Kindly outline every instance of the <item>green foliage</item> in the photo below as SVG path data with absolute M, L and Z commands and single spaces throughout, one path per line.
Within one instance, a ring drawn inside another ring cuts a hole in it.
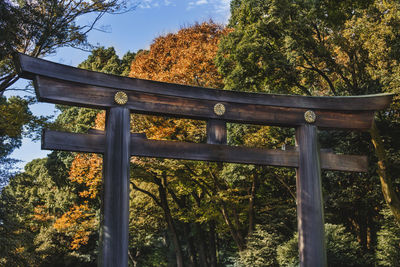
M 273 0 L 269 1 L 253 0 L 236 0 L 231 2 L 231 16 L 229 25 L 233 30 L 221 41 L 216 63 L 224 78 L 225 88 L 229 90 L 242 90 L 259 92 L 312 95 L 355 95 L 398 91 L 399 64 L 400 22 L 400 5 L 398 1 L 336 1 Z M 378 213 L 384 201 L 376 172 L 377 168 L 373 163 L 377 160 L 368 134 L 331 131 L 321 131 L 319 135 L 322 148 L 333 148 L 336 153 L 368 155 L 371 169 L 368 174 L 329 172 L 323 172 L 323 187 L 327 222 L 342 224 L 354 234 L 368 259 L 372 259 L 376 243 L 376 234 L 382 222 Z M 387 112 L 381 113 L 377 116 L 378 126 L 381 130 L 389 163 L 385 171 L 393 180 L 393 188 L 395 192 L 400 182 L 399 157 L 400 146 L 398 142 L 399 116 L 398 99 Z M 235 144 L 242 144 L 255 132 L 253 128 L 233 125 L 230 129 L 234 131 L 229 140 Z M 259 135 L 272 141 L 282 140 L 276 144 L 293 145 L 293 140 L 283 138 L 285 133 L 275 133 Z M 285 177 L 283 173 L 277 173 L 276 178 Z M 271 213 L 279 214 L 276 210 Z M 365 265 L 374 263 L 370 261 Z M 278 192 L 284 192 L 281 188 Z
M 292 238 L 282 245 L 281 245 L 277 247 L 277 260 L 280 266 L 296 267 L 299 266 L 299 261 L 298 240 L 298 233 L 296 233 Z
M 346 230 L 343 225 L 325 224 L 325 232 L 327 255 L 328 266 L 366 266 L 367 259 L 364 256 L 361 251 L 361 247 L 354 236 Z M 298 266 L 299 262 L 298 245 L 298 232 L 293 237 L 293 238 L 277 248 L 277 259 L 281 267 L 282 266 Z
M 42 57 L 54 53 L 58 48 L 67 46 L 85 49 L 92 47 L 87 43 L 87 33 L 93 29 L 98 21 L 104 14 L 130 10 L 125 0 L 65 1 L 48 1 L 44 0 L 34 1 L 19 0 L 21 1 L 0 1 L 0 115 L 0 188 L 5 185 L 12 172 L 13 164 L 17 161 L 6 157 L 13 151 L 20 146 L 22 137 L 31 137 L 29 133 L 35 134 L 43 123 L 45 119 L 34 117 L 27 106 L 34 101 L 31 99 L 11 98 L 7 100 L 2 96 L 6 89 L 21 91 L 31 90 L 32 89 L 9 88 L 19 79 L 15 64 L 17 52 L 24 53 L 34 57 Z M 94 21 L 88 25 L 79 25 L 76 21 L 80 16 L 94 13 Z M 128 61 L 135 55 L 128 53 L 124 61 Z M 125 62 L 120 72 L 125 71 L 129 63 Z
M 0 263 L 5 266 L 66 266 L 69 262 L 73 265 L 79 266 L 79 259 L 67 250 L 65 244 L 67 241 L 64 236 L 58 234 L 52 226 L 56 216 L 68 209 L 70 204 L 76 201 L 76 195 L 73 188 L 70 184 L 65 184 L 61 187 L 56 185 L 47 168 L 47 159 L 37 159 L 27 164 L 25 168 L 25 172 L 17 175 L 11 179 L 9 184 L 2 191 L 0 197 L 0 234 L 1 238 Z M 58 166 L 53 162 L 53 168 L 64 168 L 61 162 L 58 162 Z
M 225 88 L 233 90 L 263 91 L 277 93 L 292 93 L 322 95 L 353 95 L 396 90 L 399 71 L 397 50 L 400 36 L 398 26 L 400 19 L 398 1 L 342 1 L 338 6 L 330 1 L 277 0 L 269 1 L 243 1 L 232 2 L 231 18 L 229 24 L 234 30 L 221 42 L 217 64 L 224 76 Z
M 111 74 L 118 75 L 127 76 L 129 73 L 131 62 L 135 58 L 136 54 L 129 51 L 124 55 L 122 59 L 119 58 L 115 51 L 113 47 L 106 48 L 102 47 L 97 48 L 92 50 L 91 55 L 89 55 L 87 59 L 78 65 L 79 68 Z
M 10 171 L 16 161 L 8 157 L 13 151 L 21 146 L 23 136 L 24 137 L 29 137 L 34 139 L 38 138 L 40 129 L 43 124 L 45 124 L 47 118 L 43 117 L 37 117 L 32 114 L 29 108 L 29 105 L 34 103 L 34 99 L 23 99 L 19 97 L 11 97 L 7 99 L 3 97 L 0 97 L 0 190 L 7 182 L 8 178 L 11 174 Z
M 244 266 L 260 267 L 269 266 L 278 266 L 276 251 L 277 247 L 281 240 L 276 234 L 263 230 L 262 226 L 257 225 L 254 232 L 247 237 L 247 246 L 245 250 L 239 253 L 240 257 L 237 261 Z
M 376 253 L 377 263 L 381 266 L 396 266 L 400 261 L 400 229 L 399 225 L 395 221 L 393 216 L 388 208 L 381 211 L 384 218 L 382 228 L 377 232 L 378 240 Z

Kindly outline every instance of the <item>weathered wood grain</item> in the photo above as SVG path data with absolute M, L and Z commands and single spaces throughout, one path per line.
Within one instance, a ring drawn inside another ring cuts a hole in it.
M 220 116 L 214 113 L 214 105 L 221 102 L 198 99 L 151 94 L 134 91 L 124 90 L 128 96 L 128 101 L 125 107 L 129 108 L 132 112 L 156 115 L 165 115 L 175 117 L 181 117 L 206 120 L 212 119 L 223 120 L 230 122 L 293 127 L 304 124 L 304 114 L 307 109 L 247 104 L 228 102 L 224 102 L 226 110 L 224 115 Z M 114 95 L 119 90 L 109 88 L 71 82 L 39 76 L 36 76 L 34 84 L 40 101 L 70 105 L 104 109 L 116 106 L 114 102 Z M 322 128 L 337 128 L 367 130 L 371 126 L 374 115 L 374 111 L 345 111 L 315 110 L 317 117 L 315 124 Z
M 299 152 L 295 150 L 271 150 L 258 148 L 238 147 L 223 145 L 190 143 L 170 141 L 149 140 L 144 138 L 142 134 L 131 134 L 131 156 L 157 157 L 162 158 L 211 161 L 278 166 L 294 167 L 298 167 Z M 105 144 L 104 134 L 82 134 L 52 131 L 46 130 L 42 138 L 42 149 L 84 152 L 103 153 Z M 321 153 L 321 168 L 328 170 L 363 172 L 367 172 L 367 157 L 355 155 L 338 155 L 331 153 Z
M 297 213 L 299 240 L 300 267 L 306 267 L 317 266 L 322 267 L 327 266 L 326 249 L 324 227 L 324 216 L 321 181 L 321 171 L 317 131 L 317 126 L 307 124 L 296 128 L 296 141 L 299 148 L 299 165 L 297 171 L 296 187 L 297 191 Z
M 128 261 L 129 210 L 129 190 L 130 168 L 130 114 L 129 110 L 123 107 L 117 107 L 109 110 L 107 115 L 108 117 L 106 124 L 106 135 L 93 135 L 97 137 L 102 136 L 105 143 L 103 146 L 104 151 L 103 166 L 103 190 L 102 205 L 104 213 L 101 227 L 102 227 L 101 241 L 102 249 L 99 261 L 99 266 L 115 266 L 128 267 Z
M 295 96 L 270 94 L 237 92 L 198 87 L 167 83 L 124 77 L 90 71 L 76 68 L 28 56 L 23 54 L 19 54 L 19 61 L 17 62 L 19 75 L 32 80 L 37 75 L 95 86 L 131 91 L 177 97 L 184 97 L 210 101 L 273 106 L 311 109 L 330 110 L 358 110 L 356 111 L 367 110 L 373 111 L 386 108 L 391 101 L 393 95 L 383 94 L 366 96 L 324 97 Z

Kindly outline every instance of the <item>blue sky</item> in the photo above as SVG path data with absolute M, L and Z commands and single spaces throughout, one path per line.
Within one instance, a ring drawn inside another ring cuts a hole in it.
M 211 19 L 215 22 L 223 24 L 227 23 L 229 16 L 229 6 L 230 0 L 195 0 L 184 1 L 180 0 L 176 1 L 172 0 L 143 0 L 137 3 L 136 9 L 128 13 L 116 15 L 105 15 L 96 26 L 104 29 L 108 32 L 96 31 L 89 32 L 88 39 L 91 44 L 108 47 L 113 46 L 120 57 L 128 51 L 135 52 L 140 49 L 147 49 L 156 37 L 172 32 L 177 32 L 180 28 L 192 25 L 197 22 L 207 21 Z M 40 141 L 34 142 L 25 138 L 20 149 L 14 151 L 11 157 L 21 160 L 21 163 L 17 166 L 21 168 L 32 159 L 44 157 L 50 152 L 41 150 L 40 145 Z M 54 54 L 47 57 L 45 59 L 68 65 L 76 66 L 81 62 L 86 59 L 90 53 L 71 48 L 61 48 Z M 53 104 L 39 103 L 31 107 L 32 111 L 37 115 L 54 115 L 56 111 Z M 88 24 L 91 19 L 90 15 L 79 19 L 78 24 Z M 26 83 L 22 81 L 15 85 L 15 87 L 24 87 Z M 5 95 L 8 96 L 15 94 L 11 91 Z

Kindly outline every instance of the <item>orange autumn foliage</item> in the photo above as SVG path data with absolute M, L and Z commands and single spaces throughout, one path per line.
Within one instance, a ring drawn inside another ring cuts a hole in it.
M 80 248 L 80 246 L 87 244 L 89 240 L 89 236 L 96 227 L 98 223 L 96 219 L 95 215 L 88 206 L 86 202 L 85 204 L 72 206 L 72 208 L 61 217 L 56 220 L 53 227 L 60 232 L 64 232 L 67 236 L 71 236 L 72 240 L 70 246 L 71 249 L 75 250 Z
M 79 193 L 79 195 L 84 198 L 91 198 L 93 199 L 97 197 L 99 189 L 101 185 L 102 177 L 102 159 L 100 155 L 94 154 L 84 154 L 78 153 L 75 157 L 74 161 L 72 163 L 69 175 L 70 180 L 79 184 L 84 184 L 87 188 Z
M 223 88 L 222 77 L 218 72 L 214 62 L 217 51 L 220 38 L 228 32 L 223 26 L 214 23 L 210 21 L 199 24 L 195 24 L 194 26 L 182 29 L 176 33 L 172 33 L 156 38 L 151 46 L 149 51 L 143 51 L 137 55 L 131 66 L 130 77 L 197 86 L 219 88 Z
M 36 221 L 40 222 L 44 222 L 55 219 L 54 218 L 54 216 L 50 214 L 46 206 L 42 205 L 38 205 L 40 206 L 36 206 L 34 209 L 33 219 Z
M 98 227 L 99 222 L 96 216 L 96 211 L 91 206 L 88 200 L 96 201 L 102 182 L 102 156 L 95 154 L 90 154 L 78 153 L 72 162 L 69 174 L 69 179 L 73 182 L 83 185 L 84 190 L 79 192 L 79 196 L 86 199 L 83 204 L 71 207 L 69 211 L 65 213 L 54 222 L 53 227 L 57 230 L 71 237 L 70 249 L 77 250 L 83 245 L 87 244 L 90 236 Z M 99 113 L 96 120 L 95 129 L 104 129 L 104 113 Z
M 223 82 L 222 77 L 218 72 L 214 63 L 220 39 L 229 32 L 222 26 L 209 21 L 186 28 L 183 28 L 176 33 L 172 33 L 156 38 L 148 51 L 144 51 L 138 54 L 131 65 L 130 77 L 196 86 L 218 88 L 223 88 Z M 157 117 L 147 117 L 135 115 L 133 119 L 133 128 L 145 132 L 148 138 L 153 139 L 168 139 L 184 141 L 200 142 L 204 141 L 205 135 L 205 123 L 198 121 L 168 119 Z

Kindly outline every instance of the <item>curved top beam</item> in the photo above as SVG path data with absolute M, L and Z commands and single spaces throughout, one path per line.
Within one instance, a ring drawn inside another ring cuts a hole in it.
M 255 93 L 240 92 L 199 87 L 190 86 L 124 77 L 96 72 L 86 70 L 31 57 L 24 54 L 19 54 L 18 70 L 21 77 L 29 79 L 33 79 L 37 75 L 83 84 L 144 93 L 176 97 L 185 98 L 242 104 L 308 109 L 330 110 L 343 111 L 374 111 L 386 108 L 390 104 L 393 94 L 381 94 L 361 96 L 329 97 L 286 95 Z

